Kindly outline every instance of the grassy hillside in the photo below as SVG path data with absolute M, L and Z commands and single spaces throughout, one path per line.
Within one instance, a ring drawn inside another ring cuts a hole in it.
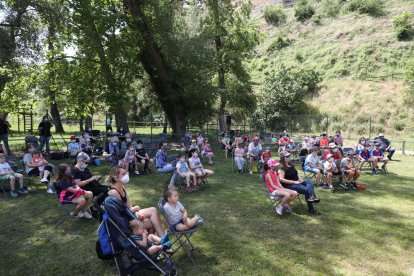
M 391 17 L 406 11 L 414 11 L 414 0 L 398 1 L 386 1 L 383 16 L 377 17 L 347 11 L 343 8 L 335 18 L 325 16 L 323 10 L 319 4 L 313 3 L 316 8 L 316 15 L 304 23 L 298 22 L 294 17 L 293 9 L 284 9 L 287 16 L 286 22 L 276 27 L 266 23 L 258 6 L 254 12 L 255 18 L 260 24 L 263 35 L 263 41 L 257 50 L 256 58 L 250 63 L 254 81 L 258 83 L 257 89 L 275 65 L 279 63 L 283 63 L 288 66 L 303 66 L 313 68 L 321 73 L 323 77 L 323 82 L 318 95 L 309 101 L 310 105 L 317 108 L 321 113 L 344 116 L 346 120 L 340 119 L 332 121 L 329 129 L 340 128 L 352 134 L 366 134 L 368 125 L 360 126 L 351 123 L 358 123 L 369 114 L 373 115 L 373 131 L 385 131 L 391 136 L 413 138 L 413 108 L 405 105 L 401 91 L 406 88 L 402 79 L 405 61 L 414 56 L 414 40 L 398 41 L 393 31 Z M 273 46 L 279 38 L 286 42 L 283 48 Z

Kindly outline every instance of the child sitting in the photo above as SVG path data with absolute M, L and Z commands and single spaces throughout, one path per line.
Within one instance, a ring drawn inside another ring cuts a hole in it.
M 129 170 L 129 166 L 134 166 L 135 168 L 135 174 L 139 175 L 138 164 L 139 166 L 138 161 L 136 155 L 136 151 L 133 143 L 132 142 L 128 142 L 127 145 L 128 150 L 127 150 L 123 159 L 119 161 L 119 165 L 123 167 L 128 171 Z
M 196 150 L 191 150 L 189 153 L 189 162 L 190 168 L 197 176 L 201 178 L 202 182 L 205 183 L 206 176 L 207 177 L 213 175 L 214 172 L 213 171 L 208 169 L 204 169 L 197 152 Z
M 204 140 L 204 144 L 202 150 L 202 156 L 203 156 L 209 159 L 208 164 L 213 164 L 212 158 L 214 154 L 213 153 L 211 147 L 207 138 Z
M 190 179 L 193 178 L 194 188 L 194 190 L 198 190 L 198 187 L 195 173 L 191 172 L 186 161 L 185 155 L 186 154 L 182 153 L 177 156 L 178 161 L 176 165 L 176 169 L 178 174 L 182 177 L 186 179 L 186 185 L 187 185 L 186 189 L 188 192 L 192 192 L 193 190 L 191 187 L 190 183 Z
M 41 183 L 43 183 L 47 182 L 47 179 L 44 178 L 44 175 L 45 167 L 48 163 L 43 157 L 38 150 L 33 150 L 32 155 L 32 164 L 38 166 L 39 174 L 39 175 L 41 179 Z
M 178 192 L 174 189 L 167 189 L 164 195 L 164 199 L 166 202 L 163 207 L 165 212 L 165 216 L 172 230 L 177 231 L 185 231 L 190 229 L 196 226 L 196 225 L 200 225 L 204 222 L 202 218 L 198 215 L 196 215 L 192 218 L 187 218 L 188 214 L 186 209 L 184 207 L 179 201 Z
M 87 211 L 92 202 L 93 196 L 92 191 L 86 191 L 76 185 L 73 179 L 70 166 L 66 164 L 61 164 L 58 168 L 58 175 L 56 181 L 60 187 L 61 191 L 59 197 L 61 203 L 72 203 L 76 205 L 76 207 L 74 211 L 70 213 L 71 216 L 84 217 L 92 220 L 91 214 Z
M 335 160 L 332 154 L 328 154 L 326 157 L 326 161 L 324 164 L 324 174 L 326 175 L 327 179 L 327 187 L 326 186 L 323 188 L 328 188 L 328 189 L 332 190 L 334 189 L 332 183 L 333 185 L 333 175 L 342 175 L 342 174 L 339 170 L 336 165 Z M 342 183 L 342 178 L 341 181 Z
M 204 143 L 204 138 L 202 133 L 200 132 L 197 137 L 197 144 L 199 148 L 202 148 Z
M 76 157 L 79 152 L 81 151 L 81 147 L 80 147 L 79 143 L 77 143 L 75 135 L 70 137 L 70 142 L 67 147 L 68 147 L 69 157 L 72 158 Z
M 11 191 L 10 192 L 11 196 L 15 198 L 18 196 L 18 193 L 23 194 L 27 194 L 27 190 L 24 188 L 23 175 L 18 173 L 15 173 L 9 164 L 6 162 L 4 154 L 0 154 L 0 181 L 6 181 L 10 180 Z M 18 179 L 20 188 L 16 191 L 15 187 L 16 179 Z
M 388 162 L 388 158 L 384 156 L 384 154 L 382 150 L 380 148 L 381 143 L 376 143 L 374 149 L 372 150 L 370 155 L 372 160 L 376 163 L 376 166 L 373 166 L 373 172 L 375 175 L 378 171 L 378 162 L 382 162 L 384 163 L 382 166 L 382 171 L 386 172 L 386 166 Z
M 199 146 L 198 148 L 197 141 L 194 139 L 192 139 L 191 144 L 189 148 L 190 151 L 193 150 L 199 151 Z
M 261 155 L 261 164 L 265 164 L 271 159 L 272 155 L 270 149 L 270 147 L 267 147 L 263 153 Z
M 140 220 L 134 219 L 129 222 L 129 226 L 132 233 L 131 237 L 136 243 L 139 246 L 148 254 L 153 255 L 160 251 L 164 248 L 171 248 L 172 244 L 168 239 L 168 235 L 165 235 L 161 238 L 153 234 L 148 234 L 148 231 L 144 228 L 144 224 Z

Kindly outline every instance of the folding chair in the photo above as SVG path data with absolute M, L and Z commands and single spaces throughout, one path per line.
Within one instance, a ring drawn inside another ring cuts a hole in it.
M 3 193 L 3 196 L 6 201 L 7 198 L 7 194 L 6 189 L 8 182 L 7 180 L 0 180 L 0 188 Z
M 60 197 L 61 189 L 59 185 L 55 182 L 54 181 L 53 186 L 56 192 L 57 198 L 59 203 L 59 207 L 62 211 L 63 210 L 64 215 L 58 222 L 54 227 L 56 228 L 62 224 L 66 221 L 70 219 L 73 219 L 73 216 L 70 214 L 75 210 L 76 206 L 76 205 L 72 203 L 61 203 L 60 201 Z M 73 226 L 76 230 L 76 222 L 75 223 L 74 221 Z
M 178 243 L 178 247 L 174 250 L 174 254 L 181 248 L 183 248 L 185 252 L 194 265 L 196 263 L 195 262 L 191 255 L 191 250 L 194 250 L 194 247 L 190 240 L 191 236 L 196 232 L 197 232 L 199 228 L 200 227 L 196 226 L 191 229 L 184 231 L 177 231 L 173 229 L 172 225 L 169 224 L 163 207 L 166 202 L 165 201 L 163 197 L 161 197 L 158 202 L 158 208 L 160 212 L 163 216 L 168 227 L 170 232 L 170 235 L 175 236 L 175 240 L 171 240 L 172 244 L 173 245 L 177 243 Z
M 261 182 L 260 180 L 261 183 L 266 196 L 269 200 L 270 201 L 270 205 L 262 212 L 264 213 L 268 211 L 268 210 L 272 208 L 276 208 L 281 202 L 283 197 L 275 196 L 274 196 L 269 193 L 265 183 L 264 178 Z
M 235 172 L 236 164 L 235 160 L 234 151 L 232 153 L 232 173 L 234 173 Z M 247 172 L 248 170 L 248 161 L 247 157 L 243 157 L 245 160 L 245 162 L 243 166 L 243 172 Z

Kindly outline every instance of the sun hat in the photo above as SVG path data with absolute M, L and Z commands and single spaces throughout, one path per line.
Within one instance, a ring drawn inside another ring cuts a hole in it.
M 326 157 L 327 160 L 333 157 L 333 155 L 332 154 L 328 154 Z
M 271 160 L 268 160 L 267 165 L 270 167 L 275 167 L 280 165 L 281 164 L 277 161 L 273 159 L 269 159 Z
M 259 137 L 258 136 L 254 136 L 252 140 L 255 141 L 259 141 Z
M 330 143 L 329 146 L 331 148 L 336 148 L 336 144 L 334 143 Z

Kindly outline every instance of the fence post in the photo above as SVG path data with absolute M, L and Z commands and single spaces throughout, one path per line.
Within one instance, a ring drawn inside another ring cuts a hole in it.
M 406 141 L 404 140 L 402 144 L 402 155 L 405 155 L 405 153 Z
M 369 119 L 369 135 L 368 139 L 370 140 L 371 134 L 372 121 L 371 117 L 372 117 L 370 114 Z

